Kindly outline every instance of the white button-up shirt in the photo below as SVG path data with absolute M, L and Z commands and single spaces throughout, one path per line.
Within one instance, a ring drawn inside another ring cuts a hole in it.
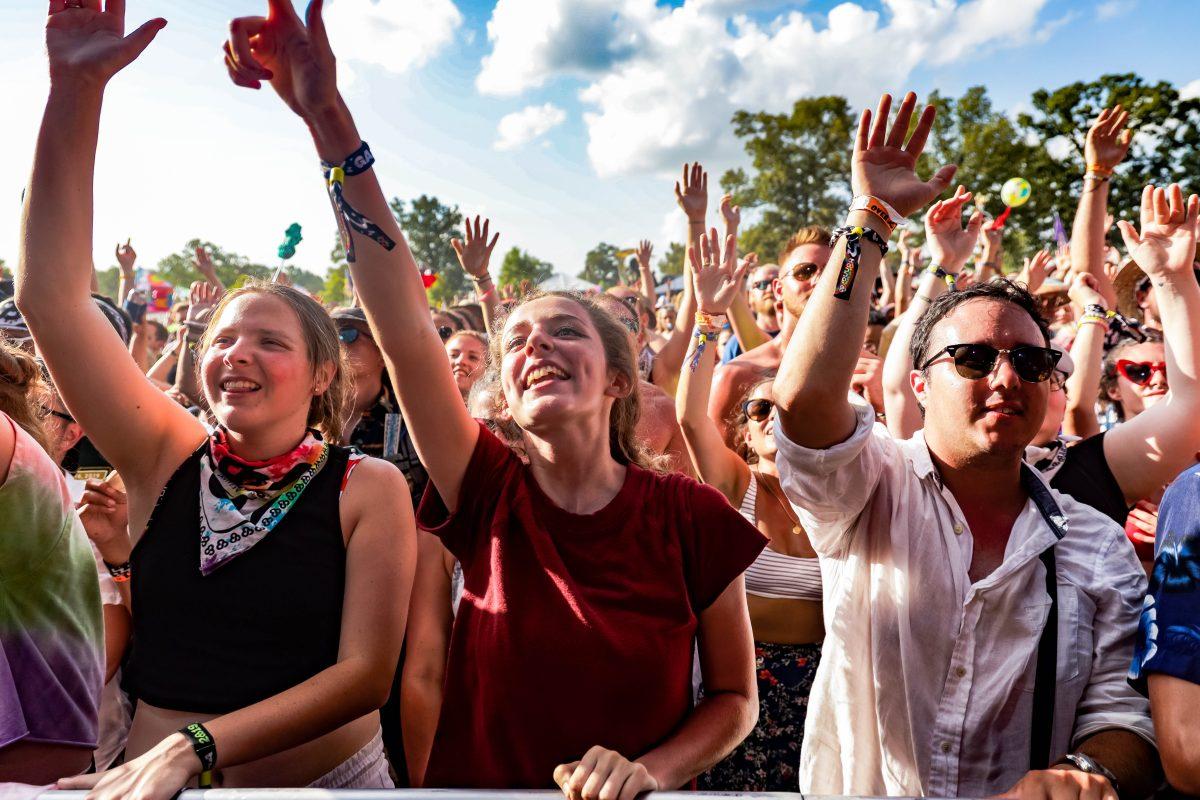
M 987 796 L 1007 790 L 1028 770 L 1037 647 L 1050 610 L 1041 552 L 1054 544 L 1058 586 L 1057 684 L 1052 739 L 1054 759 L 1101 729 L 1126 728 L 1153 742 L 1148 703 L 1125 683 L 1146 584 L 1144 573 L 1122 529 L 1104 515 L 1046 486 L 1068 524 L 1061 541 L 1030 499 L 1014 524 L 1001 566 L 976 584 L 968 576 L 974 546 L 970 528 L 953 495 L 942 484 L 921 433 L 906 441 L 895 441 L 865 405 L 856 405 L 857 429 L 847 441 L 826 450 L 810 450 L 789 441 L 778 424 L 775 429 L 781 483 L 821 559 L 826 643 L 808 703 L 798 788 L 819 795 Z

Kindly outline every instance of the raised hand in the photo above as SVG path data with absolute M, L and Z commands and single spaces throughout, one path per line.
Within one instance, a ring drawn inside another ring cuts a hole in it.
M 186 318 L 189 322 L 206 322 L 212 310 L 220 300 L 224 293 L 219 286 L 215 286 L 204 281 L 196 281 L 191 284 L 189 295 L 189 305 Z
M 1068 288 L 1068 296 L 1078 312 L 1077 316 L 1081 316 L 1088 305 L 1096 304 L 1103 306 L 1107 305 L 1102 295 L 1099 291 L 1096 276 L 1089 273 L 1074 273 Z
M 1123 160 L 1128 152 L 1132 138 L 1132 131 L 1125 127 L 1129 114 L 1118 105 L 1113 108 L 1102 110 L 1096 121 L 1088 131 L 1085 141 L 1085 156 L 1088 167 L 1096 166 L 1110 172 Z
M 677 203 L 687 216 L 690 222 L 704 223 L 706 215 L 708 192 L 708 177 L 699 162 L 695 162 L 689 169 L 688 165 L 683 165 L 682 188 L 680 183 L 676 181 L 674 189 Z
M 221 282 L 217 276 L 215 268 L 210 255 L 204 247 L 197 245 L 194 249 L 194 258 L 193 263 L 197 270 L 207 281 L 215 286 L 220 286 Z
M 693 274 L 693 284 L 699 309 L 709 315 L 724 314 L 736 295 L 749 267 L 750 259 L 745 259 L 739 265 L 737 257 L 736 236 L 726 236 L 723 255 L 720 250 L 717 230 L 713 228 L 708 235 L 700 237 L 699 253 L 694 249 L 689 250 Z
M 651 270 L 651 260 L 653 248 L 650 240 L 641 240 L 638 246 L 636 256 L 641 270 L 646 271 Z
M 158 18 L 147 21 L 129 35 L 125 35 L 125 0 L 107 0 L 107 7 L 102 12 L 100 0 L 50 0 L 46 32 L 46 41 L 51 83 L 77 81 L 102 87 L 118 72 L 136 59 L 166 24 L 166 19 Z
M 1025 283 L 1028 292 L 1034 293 L 1041 287 L 1047 277 L 1055 271 L 1056 267 L 1052 264 L 1049 252 L 1043 249 L 1036 252 L 1033 257 L 1024 259 L 1024 265 L 1016 280 Z
M 125 244 L 117 244 L 115 253 L 121 273 L 128 275 L 133 273 L 137 255 L 136 251 L 131 247 L 131 239 L 127 239 Z
M 872 125 L 872 112 L 864 110 L 860 120 L 852 162 L 852 187 L 855 195 L 870 195 L 886 202 L 903 216 L 909 216 L 929 203 L 948 187 L 957 167 L 953 165 L 944 166 L 937 170 L 929 181 L 921 181 L 915 173 L 916 163 L 926 144 L 936 113 L 935 107 L 928 105 L 924 108 L 910 138 L 908 132 L 916 101 L 915 94 L 910 92 L 903 100 L 890 131 L 887 125 L 892 96 L 886 94 L 882 96 Z
M 977 209 L 973 212 L 964 228 L 962 221 L 962 209 L 973 197 L 960 185 L 952 198 L 935 203 L 925 215 L 926 239 L 932 261 L 952 273 L 957 273 L 970 257 L 982 226 L 983 216 Z
M 732 205 L 732 195 L 727 193 L 721 198 L 720 205 L 720 212 L 725 223 L 727 233 L 731 233 L 735 235 L 741 220 L 741 207 Z
M 491 255 L 500 235 L 497 231 L 488 241 L 490 220 L 484 219 L 477 215 L 472 226 L 472 222 L 469 218 L 464 221 L 465 240 L 452 239 L 451 244 L 464 271 L 473 278 L 481 279 L 488 275 L 488 269 Z
M 269 0 L 267 17 L 245 17 L 234 19 L 230 25 L 230 36 L 224 46 L 225 63 L 233 83 L 257 90 L 265 79 L 290 109 L 306 120 L 316 119 L 336 109 L 339 101 L 336 79 L 336 61 L 328 40 L 322 17 L 323 0 L 311 0 L 303 23 L 289 0 Z
M 1178 184 L 1173 184 L 1166 190 L 1149 185 L 1143 190 L 1141 201 L 1141 232 L 1130 222 L 1122 220 L 1117 223 L 1129 254 L 1151 278 L 1174 274 L 1190 276 L 1195 253 L 1198 217 L 1200 213 L 1200 197 L 1191 194 L 1185 205 L 1181 188 Z
M 1070 250 L 1070 245 L 1068 243 L 1057 245 L 1055 257 L 1055 264 L 1061 279 L 1067 282 L 1072 271 L 1072 266 Z
M 128 560 L 132 548 L 128 531 L 128 508 L 126 493 L 106 481 L 90 479 L 86 481 L 84 492 L 78 504 L 80 519 L 90 540 L 95 544 L 105 561 L 114 564 L 121 564 Z

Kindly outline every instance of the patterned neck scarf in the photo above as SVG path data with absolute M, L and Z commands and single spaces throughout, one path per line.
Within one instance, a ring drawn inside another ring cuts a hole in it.
M 210 438 L 200 463 L 200 572 L 206 576 L 234 557 L 249 550 L 278 524 L 326 463 L 329 449 L 315 430 L 309 430 L 303 441 L 291 451 L 264 461 L 246 461 L 231 453 L 225 430 L 218 428 Z

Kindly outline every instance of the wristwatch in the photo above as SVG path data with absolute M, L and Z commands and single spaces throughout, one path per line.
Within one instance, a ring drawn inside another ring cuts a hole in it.
M 1105 777 L 1109 782 L 1115 793 L 1120 794 L 1119 786 L 1115 776 L 1112 772 L 1089 756 L 1083 753 L 1076 752 L 1064 755 L 1058 764 L 1069 764 L 1080 771 Z

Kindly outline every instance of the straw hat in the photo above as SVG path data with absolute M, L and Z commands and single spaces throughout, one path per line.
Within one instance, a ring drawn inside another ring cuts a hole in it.
M 1126 257 L 1121 263 L 1113 282 L 1115 292 L 1117 300 L 1117 311 L 1123 316 L 1140 322 L 1144 322 L 1142 311 L 1137 302 L 1136 294 L 1138 287 L 1147 276 L 1132 257 Z

